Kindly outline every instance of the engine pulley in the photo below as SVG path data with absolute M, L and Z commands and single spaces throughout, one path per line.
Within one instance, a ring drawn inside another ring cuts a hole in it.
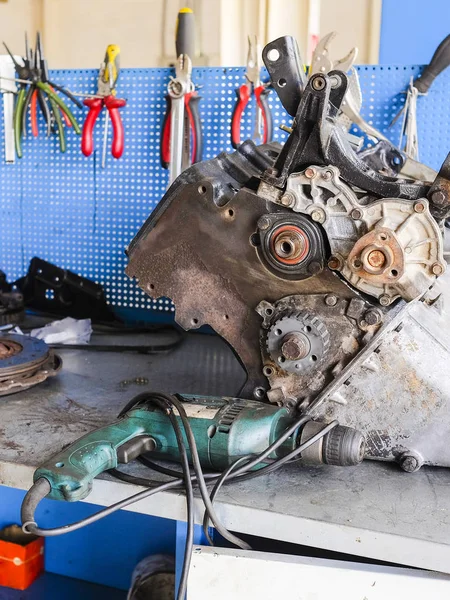
M 275 214 L 266 214 L 258 220 L 258 227 L 259 243 L 257 247 L 260 259 L 266 267 L 276 274 L 291 279 L 304 279 L 320 273 L 324 267 L 324 247 L 321 233 L 317 225 L 304 215 Z

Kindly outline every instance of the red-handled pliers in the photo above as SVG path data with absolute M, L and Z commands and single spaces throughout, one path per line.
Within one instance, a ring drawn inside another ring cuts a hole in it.
M 115 87 L 120 70 L 119 65 L 119 58 L 120 48 L 116 45 L 109 45 L 107 48 L 104 61 L 101 66 L 98 79 L 98 87 L 96 97 L 87 98 L 82 102 L 90 109 L 83 126 L 81 146 L 82 151 L 85 156 L 90 156 L 94 150 L 93 137 L 93 130 L 97 119 L 104 106 L 106 108 L 111 119 L 113 130 L 113 138 L 111 152 L 113 157 L 117 159 L 122 156 L 124 149 L 124 130 L 122 120 L 118 110 L 126 105 L 126 100 L 115 97 Z
M 186 132 L 190 136 L 191 144 L 191 149 L 190 154 L 192 164 L 202 161 L 203 148 L 202 127 L 200 118 L 198 105 L 201 99 L 195 91 L 191 91 L 184 95 L 184 99 L 185 113 L 188 123 L 185 127 Z M 163 122 L 161 138 L 160 155 L 162 168 L 168 169 L 170 165 L 170 147 L 171 125 L 172 101 L 170 95 L 166 95 L 166 110 Z
M 253 140 L 265 143 L 272 141 L 273 125 L 273 121 L 268 101 L 269 87 L 260 81 L 261 59 L 261 53 L 258 45 L 256 35 L 253 40 L 249 35 L 248 40 L 248 47 L 247 66 L 245 76 L 247 81 L 238 88 L 236 90 L 237 99 L 233 111 L 231 125 L 231 140 L 233 148 L 237 148 L 241 142 L 241 123 L 243 114 L 253 93 L 256 100 L 256 116 L 255 125 L 253 133 Z

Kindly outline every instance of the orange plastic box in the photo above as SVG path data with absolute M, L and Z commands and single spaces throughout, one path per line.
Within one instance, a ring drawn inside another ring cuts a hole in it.
M 18 525 L 12 525 L 0 530 L 0 585 L 20 590 L 25 590 L 44 570 L 44 539 L 36 536 L 25 534 Z

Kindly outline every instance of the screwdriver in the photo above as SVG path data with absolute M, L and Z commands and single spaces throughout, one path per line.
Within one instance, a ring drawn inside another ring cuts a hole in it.
M 417 89 L 418 93 L 423 94 L 427 94 L 432 84 L 437 76 L 450 65 L 450 33 L 439 45 L 435 51 L 429 64 L 426 65 L 422 73 L 413 83 L 413 87 Z M 390 124 L 390 127 L 394 125 L 402 113 L 406 110 L 407 106 L 405 102 L 405 105 L 396 115 Z
M 414 82 L 412 79 L 408 88 L 406 100 L 404 105 L 391 122 L 389 128 L 395 123 L 402 114 L 404 115 L 400 136 L 399 146 L 401 149 L 403 139 L 405 138 L 404 152 L 411 158 L 415 160 L 419 160 L 419 150 L 417 124 L 417 110 L 416 105 L 418 95 L 426 95 L 436 77 L 450 65 L 450 33 L 439 45 L 434 53 L 430 63 L 426 65 L 421 75 Z

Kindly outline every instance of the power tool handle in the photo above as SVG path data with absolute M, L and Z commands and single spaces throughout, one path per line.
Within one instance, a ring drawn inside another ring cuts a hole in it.
M 85 498 L 91 491 L 93 479 L 101 473 L 117 466 L 119 462 L 119 449 L 136 438 L 144 437 L 149 440 L 148 431 L 151 425 L 151 421 L 148 417 L 151 413 L 143 410 L 129 411 L 129 413 L 114 423 L 90 432 L 70 445 L 52 458 L 35 471 L 33 478 L 35 482 L 41 478 L 47 479 L 51 486 L 50 498 L 70 501 L 76 501 Z M 145 452 L 153 448 L 147 445 Z

